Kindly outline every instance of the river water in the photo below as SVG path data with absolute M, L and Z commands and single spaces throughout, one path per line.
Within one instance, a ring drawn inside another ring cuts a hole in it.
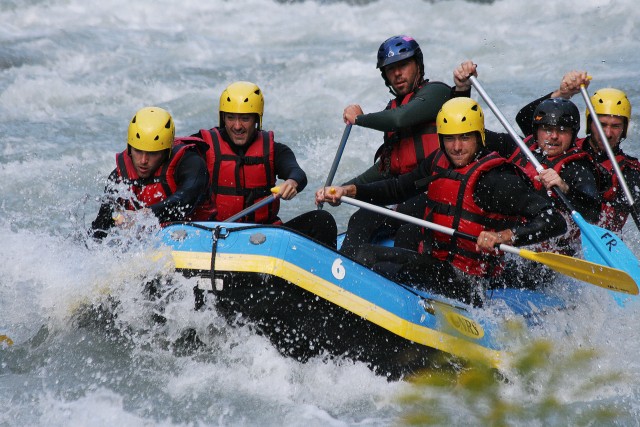
M 144 280 L 166 271 L 162 262 L 150 260 L 144 244 L 133 239 L 124 247 L 89 243 L 81 236 L 96 214 L 105 178 L 114 166 L 114 154 L 125 147 L 127 124 L 136 109 L 150 105 L 163 106 L 173 114 L 179 136 L 216 125 L 218 97 L 226 85 L 237 80 L 255 81 L 265 93 L 264 126 L 294 150 L 309 179 L 309 187 L 294 200 L 282 204 L 283 220 L 312 209 L 313 191 L 324 182 L 343 130 L 342 108 L 358 102 L 367 113 L 385 108 L 389 95 L 375 66 L 376 48 L 389 36 L 403 33 L 413 35 L 423 47 L 427 77 L 452 84 L 452 68 L 469 57 L 479 65 L 479 81 L 510 120 L 523 104 L 556 88 L 566 70 L 587 70 L 593 77 L 592 88 L 611 86 L 624 89 L 635 106 L 626 151 L 639 156 L 640 54 L 640 10 L 634 0 L 500 1 L 340 1 L 196 0 L 170 1 L 0 0 L 0 334 L 12 338 L 14 346 L 0 345 L 0 425 L 68 426 L 233 425 L 361 426 L 399 424 L 408 407 L 400 399 L 413 388 L 406 382 L 389 382 L 356 362 L 317 359 L 304 364 L 283 357 L 250 327 L 229 328 L 213 309 L 194 313 L 188 279 L 175 278 L 177 290 L 167 308 L 169 322 L 157 326 L 142 291 Z M 558 315 L 533 335 L 549 340 L 558 354 L 593 348 L 598 355 L 587 371 L 561 370 L 553 394 L 567 411 L 564 418 L 520 418 L 515 425 L 584 424 L 581 414 L 603 405 L 616 408 L 610 422 L 638 426 L 640 387 L 640 342 L 638 304 L 633 300 L 620 307 L 607 292 L 591 286 L 581 286 L 574 311 Z M 346 180 L 368 167 L 382 136 L 377 132 L 354 127 L 334 181 Z M 517 406 L 550 393 L 546 381 L 515 375 L 500 388 L 500 395 Z M 476 411 L 451 390 L 441 390 L 441 410 L 454 424 L 483 424 Z M 190 327 L 207 338 L 207 351 L 189 351 L 173 343 Z M 85 308 L 108 301 L 110 296 L 119 302 L 116 319 Z M 636 254 L 640 252 L 638 230 L 630 223 L 621 235 Z M 353 208 L 330 208 L 342 231 Z M 485 108 L 488 129 L 502 130 L 496 118 Z M 584 111 L 579 94 L 573 100 Z

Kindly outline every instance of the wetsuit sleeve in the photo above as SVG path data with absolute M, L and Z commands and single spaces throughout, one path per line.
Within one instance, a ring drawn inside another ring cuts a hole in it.
M 579 161 L 567 163 L 560 172 L 560 176 L 569 186 L 569 192 L 567 195 L 572 205 L 588 222 L 595 223 L 599 220 L 601 205 L 601 197 L 599 191 L 598 181 L 594 173 L 595 167 L 590 161 L 581 160 Z
M 550 93 L 530 103 L 524 107 L 517 113 L 516 117 L 516 121 L 524 135 L 528 136 L 533 134 L 533 115 L 535 110 L 540 103 L 547 99 L 551 98 L 551 93 Z
M 438 113 L 441 108 L 443 103 L 450 99 L 452 95 L 452 88 L 445 84 L 440 82 L 435 82 L 427 84 L 417 91 L 414 97 L 406 104 L 393 109 L 388 109 L 378 112 L 360 115 L 356 119 L 356 125 L 381 131 L 394 131 L 401 128 L 409 127 L 426 122 L 435 122 Z
M 297 192 L 301 192 L 307 185 L 307 177 L 305 172 L 299 165 L 294 153 L 287 145 L 275 142 L 274 145 L 274 164 L 276 176 L 282 180 L 293 179 L 298 183 Z
M 163 201 L 149 207 L 160 222 L 179 221 L 192 212 L 199 202 L 203 200 L 206 194 L 208 179 L 208 174 L 205 162 L 197 153 L 190 151 L 184 154 L 179 164 L 175 173 L 175 178 L 177 186 L 177 190 Z
M 566 221 L 554 206 L 552 201 L 536 192 L 530 185 L 506 166 L 501 168 L 495 168 L 480 178 L 474 194 L 474 200 L 479 206 L 489 212 L 498 212 L 505 215 L 522 216 L 528 220 L 512 228 L 515 234 L 515 240 L 514 245 L 519 246 L 540 242 L 565 233 L 567 229 Z
M 105 201 L 100 206 L 97 216 L 92 223 L 89 231 L 89 235 L 96 239 L 100 240 L 107 236 L 108 230 L 114 226 L 115 222 L 113 219 L 113 201 Z M 105 188 L 104 193 L 107 195 L 113 193 L 112 186 L 117 180 L 117 171 L 115 168 L 109 176 L 107 180 L 108 182 Z
M 418 186 L 417 183 L 421 180 L 431 175 L 430 165 L 432 164 L 436 151 L 423 160 L 413 171 L 396 177 L 361 185 L 356 184 L 356 199 L 379 205 L 389 205 L 403 202 L 425 191 L 425 188 Z
M 496 132 L 486 129 L 485 132 L 485 145 L 489 151 L 494 151 L 498 153 L 505 158 L 509 158 L 514 152 L 518 146 L 508 133 L 502 133 Z
M 381 171 L 379 161 L 376 161 L 375 164 L 359 175 L 342 184 L 342 185 L 357 184 L 363 184 L 370 183 L 386 179 L 390 177 L 390 175 Z

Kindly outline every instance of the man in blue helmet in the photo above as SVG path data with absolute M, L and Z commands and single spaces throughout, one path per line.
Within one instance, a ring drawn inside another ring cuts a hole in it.
M 411 37 L 404 35 L 397 35 L 389 38 L 380 45 L 377 55 L 377 66 L 387 87 L 394 97 L 382 111 L 365 114 L 357 103 L 344 108 L 343 117 L 344 123 L 370 128 L 384 132 L 384 141 L 374 156 L 374 166 L 344 184 L 362 184 L 392 178 L 414 170 L 421 161 L 439 147 L 435 123 L 437 115 L 443 104 L 454 96 L 470 96 L 470 86 L 468 82 L 459 82 L 454 73 L 455 89 L 442 82 L 430 82 L 425 77 L 425 70 L 422 51 L 418 43 Z M 400 225 L 397 221 L 368 211 L 360 210 L 353 215 L 349 222 L 348 231 L 341 249 L 344 254 L 352 256 L 361 244 L 367 243 L 377 235 L 396 232 Z M 418 217 L 423 212 L 424 196 L 420 195 L 398 206 L 397 211 Z M 396 244 L 411 247 L 416 244 L 415 231 L 406 225 L 401 233 L 396 235 Z

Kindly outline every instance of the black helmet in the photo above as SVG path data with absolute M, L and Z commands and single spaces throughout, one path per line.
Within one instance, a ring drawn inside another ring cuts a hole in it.
M 388 38 L 380 46 L 377 55 L 377 63 L 376 68 L 380 69 L 386 85 L 390 86 L 384 72 L 384 67 L 393 63 L 401 61 L 408 58 L 414 57 L 418 65 L 420 72 L 420 80 L 424 79 L 424 70 L 423 55 L 420 46 L 412 37 L 404 35 L 399 35 Z
M 545 100 L 537 106 L 534 112 L 533 119 L 534 131 L 540 125 L 547 125 L 568 127 L 572 129 L 575 138 L 580 128 L 580 115 L 577 106 L 569 100 L 561 98 L 551 98 Z

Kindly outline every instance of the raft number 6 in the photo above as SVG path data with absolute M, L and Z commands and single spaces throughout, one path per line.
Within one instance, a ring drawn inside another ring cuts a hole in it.
M 336 279 L 341 280 L 345 277 L 346 273 L 346 270 L 342 263 L 342 260 L 338 258 L 334 260 L 331 270 L 333 275 Z

